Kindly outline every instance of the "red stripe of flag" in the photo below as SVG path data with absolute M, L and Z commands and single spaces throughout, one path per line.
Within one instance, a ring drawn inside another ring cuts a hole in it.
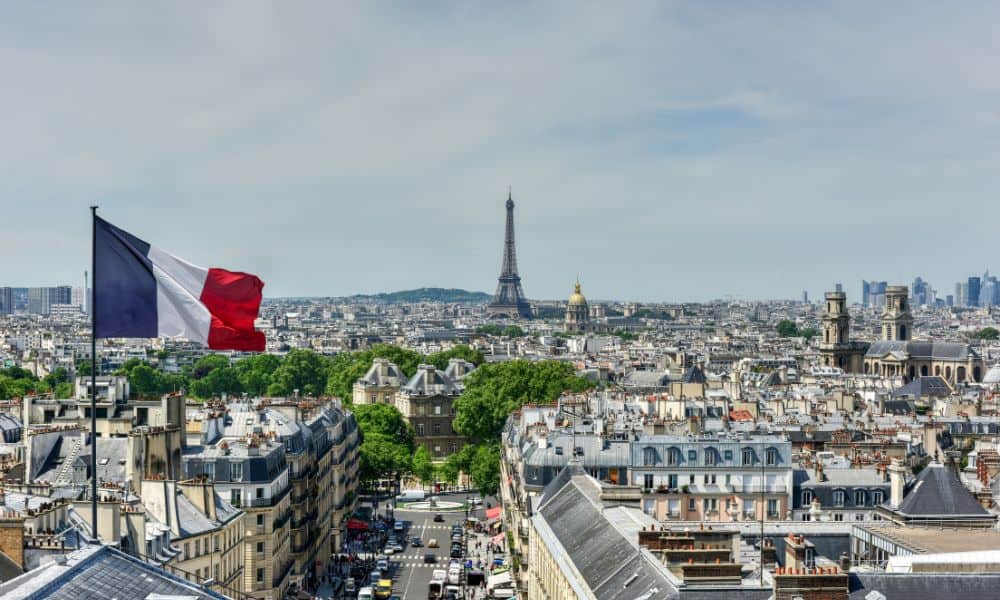
M 263 282 L 255 275 L 210 267 L 200 299 L 212 315 L 208 338 L 208 348 L 213 349 L 226 349 L 248 351 L 265 351 L 265 337 L 263 333 L 255 330 L 254 325 L 262 299 Z

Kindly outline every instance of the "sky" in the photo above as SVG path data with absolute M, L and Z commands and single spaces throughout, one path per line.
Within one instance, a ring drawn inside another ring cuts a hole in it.
M 839 282 L 856 295 L 862 278 L 908 283 L 919 274 L 945 295 L 957 280 L 1000 265 L 1000 35 L 1000 4 L 913 2 L 315 2 L 219 2 L 20 3 L 8 6 L 0 25 L 0 285 L 80 285 L 90 257 L 90 204 L 117 226 L 196 264 L 254 272 L 266 282 L 266 296 L 328 296 L 440 286 L 493 292 L 500 267 L 507 186 L 513 189 L 520 275 L 529 298 L 567 298 L 578 275 L 589 298 L 652 301 L 696 301 L 729 296 L 748 299 L 816 297 Z

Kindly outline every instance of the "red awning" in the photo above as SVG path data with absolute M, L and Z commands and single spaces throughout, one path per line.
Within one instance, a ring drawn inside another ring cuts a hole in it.
M 368 524 L 358 519 L 349 519 L 347 523 L 347 528 L 351 530 L 368 530 Z
M 495 519 L 501 516 L 502 509 L 498 506 L 499 507 L 491 508 L 486 510 L 486 519 L 490 520 L 491 519 Z

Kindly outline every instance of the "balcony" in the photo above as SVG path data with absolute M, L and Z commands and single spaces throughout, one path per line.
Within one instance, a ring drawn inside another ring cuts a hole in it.
M 279 573 L 277 570 L 275 576 L 272 581 L 272 587 L 276 588 L 280 587 L 291 571 L 294 565 L 294 560 L 289 560 L 285 566 Z
M 292 514 L 292 510 L 287 510 L 283 515 L 275 519 L 273 523 L 273 530 L 277 530 L 282 528 L 291 518 Z

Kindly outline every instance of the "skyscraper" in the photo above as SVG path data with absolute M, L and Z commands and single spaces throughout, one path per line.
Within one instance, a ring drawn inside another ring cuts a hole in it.
M 863 280 L 862 283 L 861 302 L 862 306 L 866 307 L 869 306 L 870 285 L 867 280 Z
M 0 315 L 9 315 L 14 313 L 14 304 L 13 289 L 9 287 L 0 287 Z
M 71 304 L 72 296 L 72 291 L 70 286 L 57 286 L 55 287 L 41 287 L 28 289 L 28 312 L 32 314 L 46 315 L 50 314 L 52 305 L 57 304 Z
M 966 305 L 971 307 L 975 307 L 979 306 L 979 299 L 981 288 L 981 278 L 974 276 L 967 278 Z

